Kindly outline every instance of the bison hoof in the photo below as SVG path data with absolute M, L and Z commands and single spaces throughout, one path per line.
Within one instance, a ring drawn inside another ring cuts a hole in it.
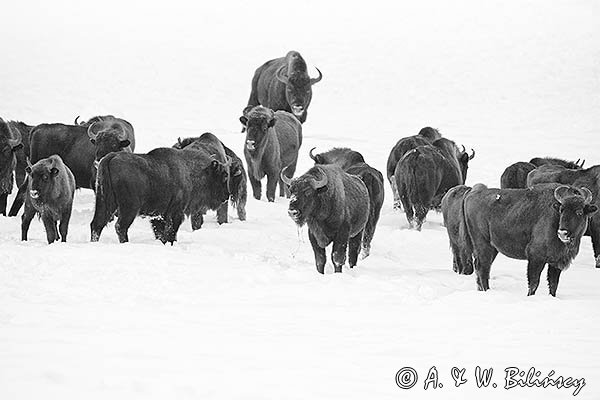
M 363 260 L 367 258 L 370 254 L 370 249 L 367 248 L 363 248 L 360 253 L 359 258 L 361 260 Z
M 342 266 L 334 266 L 334 269 L 335 273 L 341 273 L 342 271 Z
M 273 202 L 276 200 L 273 198 L 268 198 L 268 202 Z

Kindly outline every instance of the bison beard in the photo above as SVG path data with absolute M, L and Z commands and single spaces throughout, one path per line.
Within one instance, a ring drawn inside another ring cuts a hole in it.
M 349 265 L 352 269 L 356 265 L 364 230 L 369 214 L 369 195 L 364 183 L 357 176 L 349 175 L 336 165 L 320 165 L 312 168 L 305 174 L 291 181 L 282 175 L 282 179 L 290 185 L 291 196 L 288 213 L 297 225 L 301 226 L 307 223 L 310 242 L 314 252 L 317 271 L 323 275 L 326 261 L 325 248 L 333 241 L 332 256 L 335 272 L 342 272 L 342 267 L 346 259 L 346 251 L 348 250 Z
M 466 229 L 466 236 L 455 238 L 456 242 L 466 244 L 460 250 L 464 254 L 472 251 L 478 289 L 484 291 L 489 289 L 489 277 L 491 265 L 499 252 L 510 258 L 527 260 L 528 295 L 534 295 L 539 285 L 540 276 L 545 264 L 548 264 L 548 281 L 550 294 L 555 297 L 561 271 L 566 270 L 578 252 L 581 238 L 587 227 L 588 218 L 597 212 L 598 206 L 591 204 L 592 194 L 588 189 L 554 184 L 542 185 L 529 189 L 489 189 L 480 183 L 464 196 L 463 204 Z M 448 230 L 449 236 L 455 232 Z
M 91 241 L 98 241 L 102 230 L 118 211 L 118 218 L 115 228 L 120 242 L 128 242 L 128 229 L 137 215 L 150 216 L 156 239 L 173 244 L 180 226 L 185 216 L 201 215 L 208 209 L 216 209 L 229 199 L 227 166 L 211 158 L 210 154 L 197 150 L 178 150 L 170 148 L 158 148 L 146 154 L 112 153 L 101 159 L 98 170 L 98 181 L 94 219 L 91 224 Z

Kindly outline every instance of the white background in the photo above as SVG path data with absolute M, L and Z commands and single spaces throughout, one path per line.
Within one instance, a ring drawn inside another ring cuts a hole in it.
M 46 245 L 42 223 L 33 221 L 28 242 L 20 242 L 20 218 L 0 218 L 0 397 L 4 399 L 47 398 L 314 399 L 476 398 L 571 398 L 572 389 L 474 389 L 474 366 L 495 367 L 494 381 L 503 386 L 503 368 L 516 366 L 585 379 L 587 385 L 576 398 L 600 397 L 599 344 L 600 271 L 595 270 L 589 237 L 583 240 L 579 257 L 561 278 L 557 298 L 550 298 L 543 282 L 534 297 L 526 298 L 526 262 L 498 257 L 492 268 L 491 291 L 477 293 L 473 276 L 454 275 L 442 216 L 430 213 L 422 232 L 409 231 L 403 213 L 391 211 L 391 191 L 387 185 L 386 200 L 370 257 L 353 269 L 335 276 L 329 263 L 324 277 L 317 274 L 305 229 L 298 231 L 286 214 L 287 201 L 279 198 L 275 204 L 248 200 L 248 221 L 241 223 L 233 212 L 227 225 L 219 226 L 211 213 L 203 229 L 193 233 L 186 221 L 173 248 L 154 241 L 147 220 L 138 219 L 130 229 L 130 244 L 118 245 L 112 223 L 97 244 L 88 244 L 94 197 L 90 190 L 78 191 L 67 244 Z M 429 125 L 478 153 L 470 165 L 467 183 L 497 186 L 503 169 L 512 162 L 549 155 L 598 163 L 600 120 L 600 3 L 592 1 L 439 1 L 417 2 L 242 1 L 149 3 L 110 0 L 101 2 L 25 1 L 3 4 L 0 28 L 0 116 L 29 123 L 64 122 L 109 113 L 128 119 L 134 125 L 139 153 L 174 144 L 177 138 L 212 131 L 241 155 L 243 139 L 238 118 L 247 101 L 253 71 L 264 62 L 298 49 L 309 64 L 309 73 L 323 72 L 323 80 L 314 87 L 298 172 L 309 169 L 308 149 L 348 146 L 361 152 L 370 164 L 384 172 L 388 153 L 397 140 Z M 394 384 L 395 371 L 404 366 L 417 367 L 421 380 L 415 388 L 404 392 Z M 430 366 L 436 365 L 445 388 L 423 392 L 422 379 Z M 448 373 L 452 366 L 467 367 L 468 384 L 455 389 Z

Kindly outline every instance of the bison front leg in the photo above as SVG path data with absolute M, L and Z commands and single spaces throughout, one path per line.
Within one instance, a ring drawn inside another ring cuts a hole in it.
M 405 212 L 406 217 L 409 227 L 409 229 L 412 229 L 414 225 L 414 217 L 413 208 L 411 203 L 407 195 L 401 193 L 400 198 L 401 202 Z
M 278 175 L 272 174 L 274 175 L 268 175 L 267 178 L 267 184 L 266 193 L 268 202 L 274 202 L 275 198 L 276 190 L 279 179 Z
M 320 247 L 314 235 L 309 231 L 309 239 L 314 253 L 316 266 L 317 270 L 320 274 L 324 274 L 324 268 L 326 261 L 326 256 L 325 249 Z
M 151 225 L 154 233 L 155 239 L 159 240 L 164 244 L 166 243 L 165 236 L 165 227 L 166 225 L 164 220 L 162 217 L 158 217 L 150 220 Z
M 50 244 L 59 239 L 57 227 L 57 222 L 50 217 L 42 215 L 42 219 L 46 232 L 48 244 Z
M 534 295 L 539 285 L 541 274 L 544 267 L 545 263 L 542 261 L 532 259 L 528 261 L 527 271 L 528 281 L 528 296 Z
M 337 274 L 342 272 L 342 268 L 346 260 L 346 254 L 349 238 L 348 231 L 348 227 L 344 225 L 339 230 L 333 242 L 332 251 L 332 261 L 334 265 L 334 270 Z
M 28 185 L 28 179 L 25 179 L 23 183 L 19 188 L 9 212 L 9 216 L 17 216 L 18 212 L 23 204 L 24 203 L 25 195 Z
M 218 224 L 228 223 L 228 202 L 223 202 L 225 203 L 221 204 L 217 210 L 217 220 Z
M 593 216 L 589 221 L 590 227 L 589 225 L 589 230 L 592 242 L 595 260 L 595 264 L 596 268 L 600 268 L 600 220 L 597 216 Z
M 194 231 L 200 229 L 201 229 L 202 226 L 204 221 L 203 216 L 205 212 L 205 210 L 201 210 L 191 216 L 191 220 L 192 230 Z
M 21 231 L 22 235 L 22 239 L 23 241 L 27 241 L 28 236 L 28 232 L 30 225 L 31 222 L 36 213 L 35 209 L 30 205 L 26 204 L 24 212 L 22 216 Z
M 4 216 L 6 216 L 6 209 L 7 203 L 8 193 L 2 193 L 4 194 L 0 194 L 0 213 Z
M 252 186 L 253 193 L 253 197 L 257 200 L 261 200 L 261 196 L 262 188 L 261 181 L 256 179 L 252 176 L 249 177 L 249 178 L 251 186 Z
M 393 209 L 396 210 L 400 210 L 402 209 L 402 205 L 398 191 L 395 177 L 392 176 L 390 179 L 390 184 L 392 189 L 393 197 Z
M 165 224 L 164 243 L 168 242 L 172 244 L 177 240 L 177 236 L 178 230 L 184 218 L 183 214 L 175 214 L 175 215 L 165 218 Z
M 548 267 L 547 273 L 547 277 L 549 288 L 549 294 L 555 297 L 561 272 L 561 270 L 552 265 L 549 264 Z
M 68 208 L 70 209 L 66 210 L 62 213 L 59 225 L 60 236 L 62 242 L 66 242 L 68 231 L 68 227 L 71 215 L 71 208 Z

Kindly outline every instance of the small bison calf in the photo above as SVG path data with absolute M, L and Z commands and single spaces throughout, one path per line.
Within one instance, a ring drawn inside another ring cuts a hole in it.
M 28 187 L 25 202 L 25 209 L 22 218 L 22 240 L 26 240 L 31 221 L 36 213 L 41 217 L 45 227 L 47 238 L 49 244 L 59 239 L 59 235 L 56 222 L 60 221 L 60 237 L 62 242 L 66 242 L 69 221 L 71 216 L 75 187 L 75 180 L 71 171 L 63 162 L 60 156 L 53 155 L 47 158 L 42 159 L 33 165 L 29 164 L 25 171 L 29 174 Z

